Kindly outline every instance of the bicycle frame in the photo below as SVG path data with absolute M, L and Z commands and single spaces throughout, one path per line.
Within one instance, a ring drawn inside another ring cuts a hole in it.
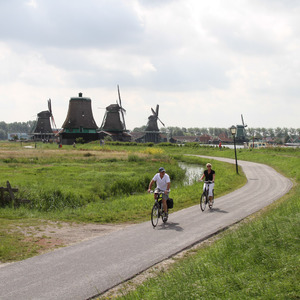
M 202 211 L 204 211 L 207 203 L 209 203 L 209 207 L 211 210 L 213 205 L 214 199 L 214 190 L 212 191 L 213 197 L 212 195 L 212 200 L 213 201 L 209 202 L 209 185 L 213 183 L 212 181 L 204 181 L 205 187 L 202 194 L 201 193 L 200 202 L 200 207 Z
M 158 192 L 156 197 L 155 198 L 155 202 L 152 209 L 151 216 L 151 220 L 153 227 L 155 227 L 157 226 L 159 217 L 161 217 L 163 222 L 165 223 L 167 221 L 167 217 L 165 218 L 163 218 L 164 209 L 163 208 L 163 204 L 161 201 L 161 206 L 159 202 L 163 199 L 162 198 L 163 192 Z M 154 193 L 152 190 L 151 193 Z

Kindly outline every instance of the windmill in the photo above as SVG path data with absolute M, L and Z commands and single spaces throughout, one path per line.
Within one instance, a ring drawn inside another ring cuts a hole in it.
M 123 108 L 122 103 L 120 92 L 119 85 L 117 85 L 118 95 L 118 99 L 116 102 L 116 104 L 112 104 L 106 107 L 106 111 L 101 125 L 99 135 L 100 133 L 100 139 L 103 139 L 106 135 L 110 136 L 113 140 L 122 141 L 129 141 L 131 140 L 131 136 L 127 133 L 125 121 L 125 116 L 126 110 Z
M 48 109 L 50 110 L 44 111 L 43 111 L 37 114 L 37 120 L 33 130 L 32 135 L 33 139 L 37 141 L 40 140 L 49 140 L 53 138 L 54 134 L 52 128 L 57 128 L 55 127 L 57 126 L 54 127 L 53 124 L 51 129 L 50 117 L 53 122 L 54 126 L 55 124 L 52 112 L 51 104 L 51 100 L 49 98 L 48 103 Z
M 244 142 L 248 141 L 247 137 L 246 136 L 246 132 L 245 128 L 247 127 L 244 122 L 243 115 L 241 114 L 242 125 L 237 125 L 237 130 L 236 141 L 239 142 L 243 143 Z
M 151 108 L 152 113 L 153 114 L 148 117 L 148 122 L 145 131 L 151 131 L 149 132 L 155 131 L 159 131 L 157 123 L 157 121 L 161 121 L 160 122 L 165 128 L 165 124 L 160 120 L 158 116 L 159 110 L 159 104 L 158 106 L 157 104 L 155 112 L 153 108 Z
M 98 127 L 94 119 L 92 109 L 91 103 L 91 99 L 87 97 L 83 97 L 83 93 L 79 93 L 77 97 L 72 97 L 69 101 L 69 106 L 67 116 L 60 132 L 60 136 L 62 144 L 66 144 L 68 145 L 73 144 L 76 139 L 86 142 L 94 141 L 98 139 L 97 129 Z
M 145 142 L 152 142 L 156 143 L 160 142 L 160 138 L 158 124 L 157 120 L 158 121 L 165 127 L 165 124 L 160 120 L 158 116 L 159 112 L 159 105 L 157 105 L 155 111 L 152 107 L 151 109 L 152 115 L 151 114 L 148 118 L 148 122 L 145 131 Z

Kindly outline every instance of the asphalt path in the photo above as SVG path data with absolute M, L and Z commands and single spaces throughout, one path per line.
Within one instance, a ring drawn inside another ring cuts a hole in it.
M 0 300 L 13 299 L 87 299 L 103 292 L 173 255 L 203 240 L 259 210 L 281 197 L 291 189 L 292 182 L 266 165 L 243 161 L 239 161 L 239 165 L 246 175 L 248 180 L 245 186 L 227 195 L 215 199 L 213 210 L 200 211 L 199 204 L 170 214 L 168 222 L 164 225 L 160 220 L 158 226 L 153 230 L 150 220 L 141 224 L 133 225 L 100 237 L 71 246 L 58 249 L 52 252 L 7 265 L 0 268 Z M 234 160 L 222 158 L 213 158 L 234 164 Z M 216 174 L 216 185 L 218 176 L 223 174 Z M 176 198 L 173 203 L 176 205 Z

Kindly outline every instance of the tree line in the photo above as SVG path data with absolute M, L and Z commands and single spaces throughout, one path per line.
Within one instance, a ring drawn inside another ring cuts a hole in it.
M 192 127 L 188 128 L 184 127 L 173 127 L 169 126 L 160 128 L 160 131 L 167 134 L 171 136 L 200 136 L 206 134 L 215 137 L 219 136 L 222 133 L 226 133 L 229 138 L 231 135 L 229 128 L 209 127 Z M 254 127 L 245 127 L 246 135 L 250 138 L 254 137 L 259 138 L 264 138 L 269 137 L 274 138 L 286 139 L 290 137 L 300 137 L 300 128 L 296 128 L 278 127 L 274 128 Z M 2 120 L 0 123 L 0 139 L 3 140 L 7 139 L 9 133 L 31 133 L 36 121 L 6 123 Z M 136 132 L 144 132 L 147 126 L 142 126 L 140 127 L 136 127 L 131 131 Z
M 229 128 L 207 127 L 201 127 L 203 128 L 195 127 L 189 128 L 181 127 L 183 128 L 177 127 L 163 127 L 159 130 L 164 133 L 167 133 L 173 136 L 200 136 L 206 134 L 214 137 L 218 136 L 222 133 L 226 133 L 229 138 L 231 135 Z M 282 127 L 284 128 L 278 127 L 274 128 L 254 127 L 246 127 L 245 130 L 248 137 L 264 138 L 268 137 L 275 138 L 282 138 L 300 136 L 300 128 L 290 128 Z M 141 127 L 137 127 L 133 129 L 133 132 L 141 132 L 145 131 L 146 125 Z
M 30 133 L 33 129 L 33 127 L 35 123 L 35 121 L 20 122 L 6 123 L 3 121 L 1 121 L 0 124 L 0 139 L 3 140 L 7 139 L 8 137 L 8 133 Z

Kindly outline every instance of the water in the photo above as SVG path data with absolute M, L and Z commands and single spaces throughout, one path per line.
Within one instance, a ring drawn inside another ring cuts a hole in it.
M 186 171 L 186 175 L 183 183 L 185 184 L 183 185 L 191 185 L 201 177 L 204 172 L 204 167 L 200 165 L 193 164 L 184 162 L 178 162 L 179 167 Z
M 234 149 L 234 145 L 232 144 L 222 144 L 222 147 L 231 148 L 229 149 Z M 212 144 L 202 144 L 205 146 L 216 147 L 218 148 L 218 145 Z M 244 147 L 244 145 L 236 145 L 236 149 L 243 149 Z

